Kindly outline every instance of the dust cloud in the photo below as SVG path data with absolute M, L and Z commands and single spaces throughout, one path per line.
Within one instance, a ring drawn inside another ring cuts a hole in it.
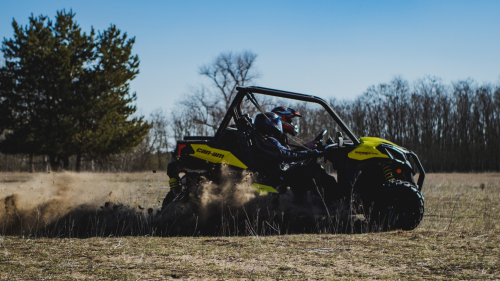
M 27 236 L 66 236 L 70 235 L 83 236 L 91 236 L 109 234 L 111 229 L 123 218 L 134 219 L 141 218 L 140 213 L 133 208 L 117 203 L 116 205 L 110 202 L 122 202 L 131 194 L 123 192 L 122 183 L 113 179 L 111 175 L 101 174 L 80 174 L 64 172 L 60 173 L 41 174 L 5 173 L 0 175 L 0 234 L 13 234 Z M 110 213 L 110 209 L 116 211 L 119 207 L 121 212 L 118 217 Z
M 324 201 L 314 195 L 296 196 L 290 191 L 279 196 L 273 195 L 259 196 L 252 187 L 254 180 L 253 174 L 240 174 L 224 169 L 222 183 L 216 184 L 200 177 L 191 192 L 174 201 L 165 210 L 160 210 L 161 202 L 169 189 L 165 187 L 168 181 L 166 175 L 150 174 L 100 174 L 80 173 L 20 174 L 10 173 L 0 174 L 0 234 L 40 237 L 93 237 L 135 235 L 174 236 L 181 235 L 272 235 L 303 232 L 337 232 L 346 225 L 339 217 L 341 205 L 329 204 L 329 211 Z

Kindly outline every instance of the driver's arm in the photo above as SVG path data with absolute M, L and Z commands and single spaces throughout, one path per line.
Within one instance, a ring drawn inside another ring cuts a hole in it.
M 285 159 L 290 160 L 301 160 L 311 158 L 320 157 L 324 154 L 315 150 L 310 151 L 304 150 L 306 151 L 292 151 L 283 146 L 279 141 L 272 137 L 268 137 L 267 140 L 274 144 L 277 148 L 279 148 L 280 153 L 279 158 L 285 160 Z

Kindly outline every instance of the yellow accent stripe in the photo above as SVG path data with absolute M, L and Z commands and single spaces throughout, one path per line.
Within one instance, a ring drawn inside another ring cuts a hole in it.
M 249 168 L 235 157 L 231 152 L 210 147 L 204 144 L 190 144 L 194 151 L 194 153 L 189 155 L 214 163 L 226 163 L 230 165 L 245 169 Z
M 363 142 L 377 142 L 390 144 L 396 146 L 398 146 L 397 145 L 389 141 L 376 137 L 362 137 L 359 139 Z
M 265 185 L 254 183 L 253 182 L 252 187 L 261 195 L 265 195 L 270 192 L 273 193 L 279 193 L 273 187 Z

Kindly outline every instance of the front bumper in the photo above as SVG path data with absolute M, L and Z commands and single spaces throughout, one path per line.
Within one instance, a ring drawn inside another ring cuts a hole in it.
M 422 165 L 417 156 L 414 152 L 410 151 L 407 154 L 411 156 L 411 157 L 414 161 L 417 167 L 419 174 L 418 182 L 417 183 L 417 187 L 419 191 L 422 191 L 423 184 L 425 177 L 425 172 Z

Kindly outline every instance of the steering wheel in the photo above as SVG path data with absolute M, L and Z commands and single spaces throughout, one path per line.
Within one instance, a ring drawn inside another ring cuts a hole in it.
M 323 129 L 316 137 L 313 141 L 321 141 L 325 135 L 326 135 L 327 131 L 326 129 Z

